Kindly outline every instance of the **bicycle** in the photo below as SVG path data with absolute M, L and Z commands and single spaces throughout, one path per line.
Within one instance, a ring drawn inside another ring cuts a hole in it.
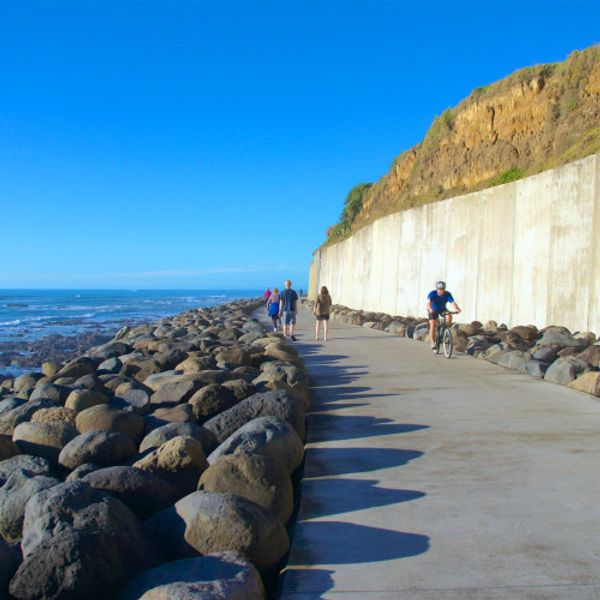
M 458 314 L 458 311 L 441 311 L 438 316 L 438 321 L 436 329 L 436 341 L 433 350 L 434 354 L 439 354 L 442 347 L 446 358 L 451 358 L 453 350 L 453 338 L 451 329 L 447 325 L 445 318 L 446 314 Z

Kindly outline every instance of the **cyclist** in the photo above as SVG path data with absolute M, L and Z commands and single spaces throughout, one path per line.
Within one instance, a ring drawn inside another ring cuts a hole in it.
M 431 346 L 434 350 L 436 346 L 436 328 L 438 316 L 444 314 L 447 326 L 450 327 L 452 323 L 452 315 L 447 310 L 446 303 L 450 303 L 456 313 L 460 313 L 461 311 L 450 292 L 446 290 L 446 283 L 443 281 L 436 281 L 436 289 L 431 291 L 428 295 L 427 307 L 429 316 L 429 330 Z

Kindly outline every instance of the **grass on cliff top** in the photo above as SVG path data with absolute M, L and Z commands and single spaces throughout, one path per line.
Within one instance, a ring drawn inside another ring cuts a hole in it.
M 561 133 L 556 132 L 556 124 L 561 120 L 576 115 L 576 110 L 589 74 L 600 60 L 600 44 L 582 51 L 574 51 L 565 62 L 540 65 L 524 68 L 497 82 L 476 89 L 453 109 L 448 109 L 435 119 L 421 143 L 407 151 L 416 153 L 415 162 L 408 180 L 408 190 L 402 194 L 391 196 L 385 194 L 378 183 L 361 190 L 360 204 L 367 201 L 370 207 L 368 215 L 361 215 L 359 209 L 351 219 L 345 218 L 343 212 L 339 223 L 329 228 L 324 246 L 334 244 L 347 238 L 358 230 L 381 218 L 394 213 L 518 180 L 583 158 L 600 151 L 600 125 L 582 132 L 563 127 Z M 548 159 L 532 164 L 516 165 L 493 177 L 470 186 L 445 189 L 433 182 L 429 189 L 420 194 L 412 194 L 410 188 L 416 177 L 422 174 L 422 168 L 438 151 L 443 140 L 452 133 L 456 115 L 470 105 L 503 93 L 517 85 L 527 84 L 539 77 L 544 82 L 555 75 L 560 84 L 560 100 L 549 109 L 546 126 L 552 131 L 556 150 Z M 393 161 L 392 168 L 403 158 L 404 152 Z

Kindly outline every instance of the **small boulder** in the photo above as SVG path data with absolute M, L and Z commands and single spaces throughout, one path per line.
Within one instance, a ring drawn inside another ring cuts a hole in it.
M 189 405 L 191 406 L 195 416 L 199 423 L 203 423 L 213 417 L 235 405 L 238 402 L 233 391 L 223 385 L 215 384 L 209 384 L 197 391 L 189 400 Z
M 596 396 L 600 396 L 600 371 L 589 371 L 584 373 L 572 381 L 568 383 L 568 387 L 583 392 Z
M 186 403 L 170 408 L 162 408 L 154 410 L 152 413 L 144 417 L 145 425 L 145 431 L 149 432 L 154 429 L 170 423 L 195 423 L 196 419 L 191 405 Z
M 537 341 L 537 345 L 556 345 L 564 348 L 570 346 L 581 347 L 585 346 L 585 341 L 580 339 L 573 337 L 568 329 L 564 327 L 555 326 L 551 326 L 543 330 L 543 336 Z
M 583 351 L 577 355 L 577 358 L 586 362 L 595 368 L 600 368 L 600 344 L 595 344 L 589 346 Z
M 139 452 L 144 452 L 148 450 L 160 447 L 161 445 L 175 437 L 182 436 L 192 437 L 198 440 L 202 445 L 205 455 L 211 452 L 219 445 L 213 433 L 202 427 L 193 423 L 169 423 L 153 430 L 145 436 L 140 445 Z
M 55 406 L 57 407 L 44 408 L 39 410 L 34 413 L 31 419 L 32 422 L 47 423 L 68 423 L 74 426 L 77 413 L 71 409 L 61 406 Z
M 531 376 L 538 378 L 543 378 L 548 368 L 549 363 L 538 360 L 533 359 L 526 362 L 524 366 L 524 372 Z

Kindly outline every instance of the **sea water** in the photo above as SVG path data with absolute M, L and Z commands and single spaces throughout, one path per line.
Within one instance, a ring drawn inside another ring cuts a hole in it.
M 0 290 L 0 342 L 15 341 L 34 341 L 50 334 L 77 335 L 89 331 L 117 329 L 124 324 L 153 321 L 188 310 L 225 303 L 237 298 L 248 298 L 262 295 L 258 290 L 213 290 L 207 291 L 189 290 Z

